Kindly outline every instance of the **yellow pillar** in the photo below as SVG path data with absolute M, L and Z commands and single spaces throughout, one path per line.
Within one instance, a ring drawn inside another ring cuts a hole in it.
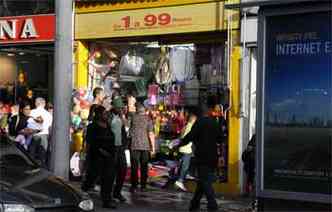
M 239 47 L 235 47 L 232 52 L 231 59 L 231 69 L 230 73 L 231 77 L 231 84 L 232 84 L 230 92 L 230 104 L 231 108 L 228 116 L 229 124 L 228 152 L 228 179 L 227 183 L 218 184 L 218 183 L 215 184 L 215 188 L 216 192 L 231 196 L 238 196 L 240 193 L 239 170 L 239 147 L 240 125 L 239 112 L 240 94 L 239 96 L 240 88 L 240 64 L 241 52 Z
M 231 51 L 231 55 L 228 55 L 230 59 L 230 81 L 231 85 L 230 90 L 230 105 L 231 107 L 228 115 L 229 127 L 228 150 L 228 179 L 227 183 L 217 184 L 215 186 L 216 191 L 225 194 L 225 195 L 236 196 L 240 195 L 241 190 L 240 186 L 239 177 L 240 172 L 239 159 L 240 151 L 239 153 L 240 137 L 240 120 L 239 116 L 240 104 L 240 71 L 241 49 L 239 46 L 240 40 L 240 15 L 239 11 L 229 10 L 224 11 L 225 17 L 224 22 L 225 20 L 224 26 L 228 26 L 228 22 L 230 22 L 231 38 L 228 42 L 232 44 L 233 47 Z M 240 0 L 229 0 L 225 3 L 238 3 Z
M 77 41 L 76 43 L 75 60 L 75 68 L 76 66 L 75 73 L 75 83 L 74 81 L 75 88 L 82 88 L 86 89 L 88 86 L 88 60 L 89 54 L 88 47 L 87 43 L 81 41 Z

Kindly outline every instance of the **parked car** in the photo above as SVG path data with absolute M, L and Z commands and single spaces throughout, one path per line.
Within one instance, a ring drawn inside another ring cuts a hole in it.
M 6 136 L 0 134 L 0 212 L 71 212 L 94 211 L 94 204 L 87 194 L 81 192 L 47 170 L 40 167 L 29 156 L 26 151 Z

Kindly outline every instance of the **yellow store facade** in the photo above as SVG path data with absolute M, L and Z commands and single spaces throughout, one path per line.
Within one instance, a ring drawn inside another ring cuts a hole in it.
M 208 0 L 131 0 L 105 1 L 101 2 L 89 0 L 76 1 L 75 10 L 75 67 L 74 80 L 76 88 L 91 89 L 96 86 L 110 73 L 113 68 L 123 64 L 123 59 L 119 55 L 135 55 L 143 52 L 145 61 L 152 59 L 157 52 L 169 51 L 175 53 L 174 49 L 186 50 L 191 51 L 195 48 L 195 65 L 186 66 L 185 76 L 194 69 L 197 74 L 202 67 L 206 68 L 211 67 L 212 79 L 204 84 L 213 84 L 211 90 L 221 90 L 228 94 L 223 95 L 223 100 L 227 99 L 227 116 L 229 130 L 227 154 L 225 179 L 215 184 L 216 191 L 231 195 L 240 195 L 242 188 L 242 176 L 240 162 L 240 123 L 239 119 L 240 85 L 239 81 L 240 63 L 240 50 L 238 46 L 239 18 L 237 13 L 230 13 L 224 9 L 225 1 Z M 136 81 L 142 77 L 137 75 L 128 77 L 124 81 Z M 177 81 L 186 80 L 183 76 L 178 74 Z M 149 64 L 145 62 L 146 67 L 153 66 L 153 62 Z M 137 68 L 139 66 L 140 62 L 135 62 Z M 199 73 L 202 82 L 203 75 Z M 126 87 L 132 87 L 127 82 Z M 206 91 L 206 86 L 202 86 Z

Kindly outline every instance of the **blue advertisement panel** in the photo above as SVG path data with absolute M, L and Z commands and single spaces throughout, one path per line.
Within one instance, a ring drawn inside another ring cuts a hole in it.
M 332 129 L 332 33 L 331 12 L 297 14 L 267 17 L 266 20 L 265 79 L 264 114 L 264 156 L 264 189 L 272 190 L 324 194 L 331 194 L 332 172 L 331 167 Z

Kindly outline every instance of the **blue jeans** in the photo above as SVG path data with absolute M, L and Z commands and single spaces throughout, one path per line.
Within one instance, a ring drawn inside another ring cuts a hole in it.
M 182 158 L 181 159 L 180 172 L 179 176 L 178 181 L 183 182 L 184 182 L 186 176 L 189 170 L 191 159 L 192 155 L 190 154 L 183 154 Z
M 218 208 L 218 206 L 215 197 L 215 193 L 212 185 L 214 181 L 215 182 L 216 178 L 215 174 L 215 170 L 207 166 L 198 165 L 196 168 L 197 168 L 198 180 L 197 185 L 193 199 L 191 201 L 191 208 L 199 208 L 200 204 L 200 201 L 204 194 L 206 196 L 208 203 L 208 210 L 214 210 Z

